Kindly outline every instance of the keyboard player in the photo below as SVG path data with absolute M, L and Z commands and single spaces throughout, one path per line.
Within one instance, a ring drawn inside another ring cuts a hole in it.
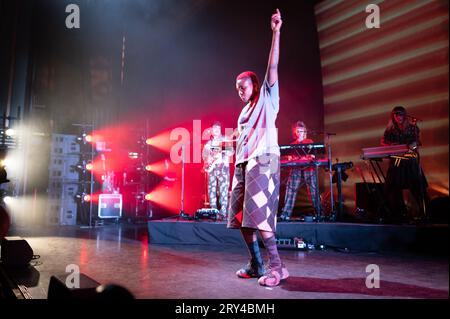
M 425 206 L 428 199 L 426 189 L 428 185 L 422 169 L 420 165 L 418 148 L 421 144 L 420 137 L 420 131 L 413 118 L 409 116 L 403 106 L 395 106 L 392 111 L 390 119 L 381 141 L 382 146 L 406 144 L 410 150 L 409 155 L 415 155 L 402 158 L 391 158 L 385 182 L 385 190 L 390 211 L 390 218 L 394 222 L 404 222 L 408 221 L 408 214 L 403 197 L 403 190 L 409 190 L 412 194 L 419 207 L 419 209 L 424 216 L 425 212 Z
M 320 199 L 317 188 L 317 179 L 315 167 L 300 167 L 298 168 L 292 168 L 290 171 L 286 187 L 285 202 L 280 218 L 281 221 L 286 221 L 290 220 L 297 195 L 298 189 L 303 185 L 307 186 L 309 196 L 310 196 L 313 208 L 315 209 L 316 213 L 320 213 Z M 292 126 L 292 133 L 295 140 L 290 144 L 310 144 L 315 142 L 311 139 L 307 138 L 307 129 L 305 123 L 301 121 L 297 121 Z M 299 157 L 289 156 L 287 160 L 302 160 L 309 161 L 314 160 L 314 155 L 310 154 L 306 154 Z

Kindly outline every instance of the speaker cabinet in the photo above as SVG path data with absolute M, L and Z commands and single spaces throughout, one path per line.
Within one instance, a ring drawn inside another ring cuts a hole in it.
M 383 213 L 385 200 L 384 197 L 384 183 L 355 183 L 355 189 L 356 205 L 357 209 L 365 211 L 369 216 L 374 217 Z
M 96 281 L 88 276 L 80 272 L 79 277 L 79 286 L 74 288 L 69 288 L 66 282 L 68 276 L 73 276 L 73 274 L 55 275 L 51 276 L 49 284 L 48 293 L 47 299 L 90 299 L 96 297 L 96 288 L 101 285 Z
M 5 237 L 1 242 L 1 254 L 0 258 L 3 264 L 7 267 L 26 267 L 33 258 L 33 251 L 27 241 L 20 237 Z

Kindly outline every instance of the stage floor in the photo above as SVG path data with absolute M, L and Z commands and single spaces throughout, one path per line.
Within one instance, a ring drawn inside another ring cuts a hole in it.
M 76 227 L 62 227 L 50 229 L 35 229 L 31 232 L 23 230 L 13 230 L 9 235 L 21 236 L 27 240 L 36 255 L 41 255 L 35 266 L 22 273 L 15 273 L 16 282 L 25 286 L 33 299 L 46 298 L 50 276 L 64 274 L 67 265 L 76 264 L 84 274 L 103 284 L 116 283 L 129 289 L 137 298 L 192 299 L 293 299 L 350 298 L 449 298 L 448 256 L 439 256 L 391 253 L 356 253 L 342 252 L 330 249 L 309 251 L 287 250 L 280 250 L 281 257 L 286 264 L 292 276 L 276 288 L 265 288 L 258 285 L 256 279 L 239 279 L 234 275 L 235 271 L 247 262 L 247 250 L 242 246 L 192 245 L 172 245 L 150 244 L 146 225 L 119 224 L 87 229 Z M 367 289 L 366 284 L 366 267 L 371 264 L 379 265 L 380 273 L 380 288 Z

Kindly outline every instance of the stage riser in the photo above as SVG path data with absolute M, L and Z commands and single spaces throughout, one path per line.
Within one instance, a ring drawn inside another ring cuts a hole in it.
M 299 236 L 309 243 L 317 245 L 322 244 L 330 248 L 347 249 L 351 251 L 374 252 L 425 252 L 443 254 L 448 254 L 448 225 L 437 225 L 419 226 L 354 224 L 334 223 L 279 223 L 277 227 L 277 238 L 291 239 Z M 148 226 L 150 244 L 175 244 L 198 245 L 231 245 L 242 246 L 242 236 L 238 230 L 227 229 L 225 222 L 149 221 Z

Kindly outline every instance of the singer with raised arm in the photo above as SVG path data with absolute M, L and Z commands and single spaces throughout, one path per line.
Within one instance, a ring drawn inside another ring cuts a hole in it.
M 417 203 L 415 203 L 422 215 L 417 217 L 423 218 L 426 213 L 426 205 L 428 201 L 427 189 L 428 185 L 422 168 L 420 164 L 420 157 L 418 149 L 421 145 L 420 135 L 420 131 L 417 125 L 417 119 L 408 115 L 406 109 L 402 106 L 397 106 L 392 109 L 390 119 L 381 140 L 381 146 L 400 145 L 404 144 L 408 146 L 409 151 L 402 156 L 391 158 L 386 177 L 385 188 L 386 196 L 390 212 L 390 221 L 395 222 L 407 222 L 410 218 L 405 202 L 403 191 L 408 189 Z
M 290 221 L 297 194 L 299 188 L 304 185 L 306 186 L 314 209 L 317 215 L 320 213 L 320 200 L 317 187 L 317 181 L 316 170 L 312 167 L 306 167 L 304 168 L 295 168 L 290 170 L 288 180 L 286 187 L 285 202 L 280 218 L 281 221 Z M 290 144 L 310 144 L 315 142 L 311 139 L 307 137 L 307 128 L 304 122 L 298 121 L 292 125 L 292 133 L 295 140 Z M 315 159 L 313 154 L 306 154 L 295 158 L 289 158 L 289 160 L 301 160 L 310 161 Z
M 202 155 L 204 162 L 204 169 L 208 177 L 208 195 L 211 209 L 217 209 L 217 191 L 219 191 L 220 216 L 223 220 L 227 217 L 228 199 L 228 194 L 230 179 L 230 170 L 229 168 L 230 158 L 233 154 L 233 148 L 229 148 L 224 136 L 221 133 L 221 123 L 216 121 L 212 124 L 210 140 L 205 145 L 203 149 Z
M 259 278 L 258 283 L 263 286 L 277 286 L 281 280 L 288 278 L 289 274 L 278 253 L 275 236 L 280 181 L 279 162 L 280 153 L 275 122 L 279 109 L 278 69 L 280 37 L 280 31 L 282 23 L 279 9 L 271 16 L 272 42 L 267 69 L 264 80 L 261 85 L 255 73 L 248 71 L 239 74 L 236 79 L 236 86 L 237 92 L 244 105 L 237 122 L 237 126 L 239 133 L 236 144 L 236 158 L 229 212 L 228 227 L 240 229 L 245 243 L 248 249 L 250 259 L 247 265 L 237 271 L 236 275 L 241 278 Z M 261 235 L 269 257 L 269 264 L 266 270 L 264 266 L 256 236 L 257 230 Z

